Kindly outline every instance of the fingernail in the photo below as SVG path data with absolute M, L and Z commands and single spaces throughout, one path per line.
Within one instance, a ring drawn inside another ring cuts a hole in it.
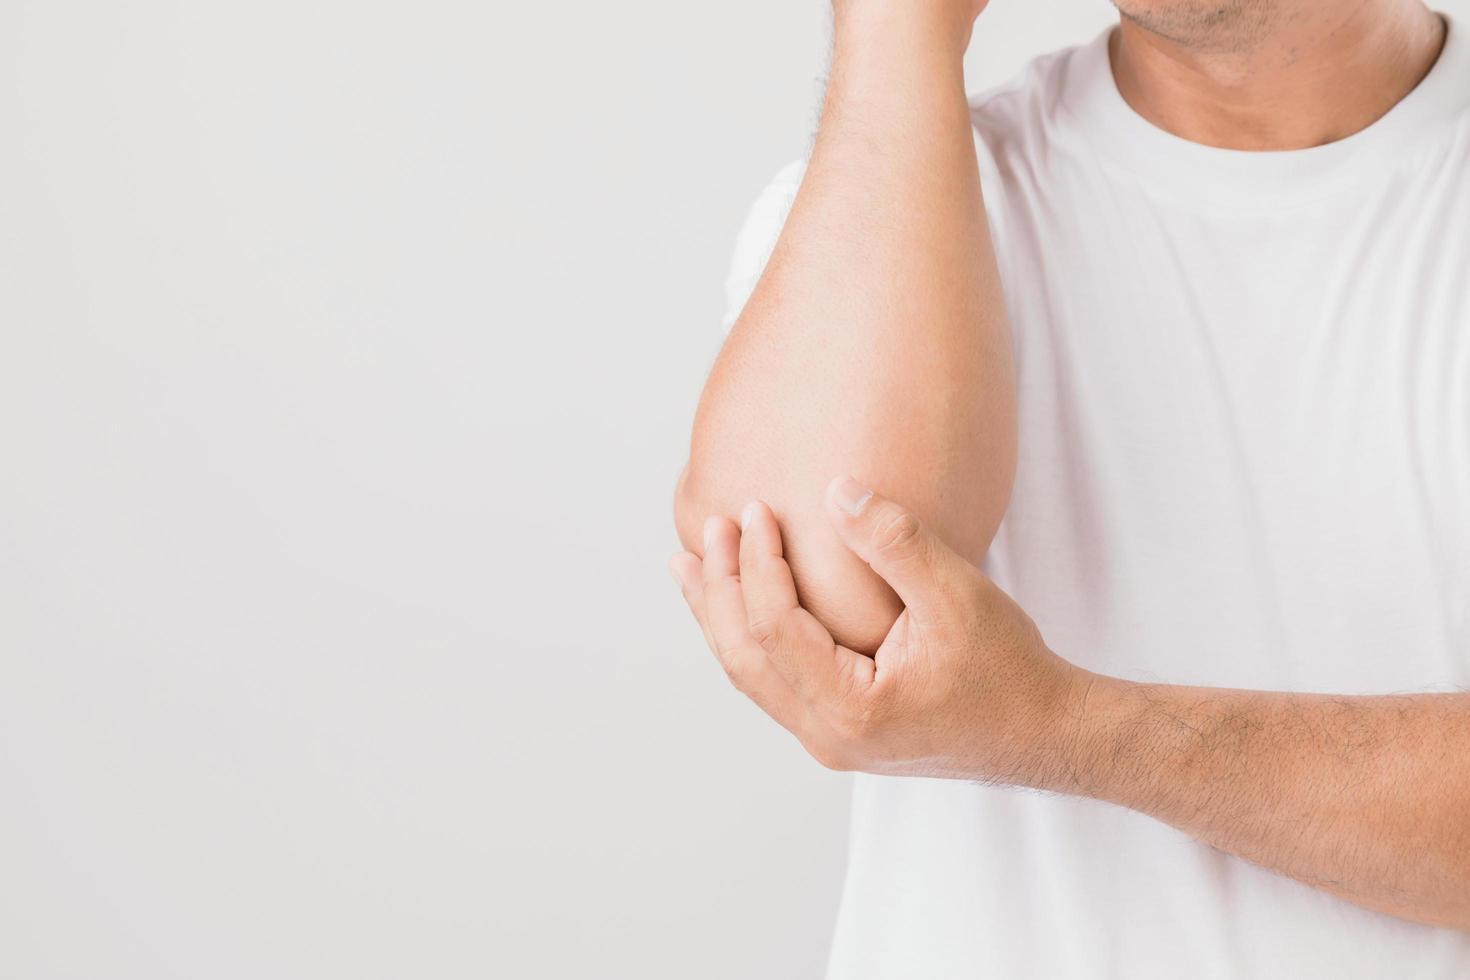
M 703 541 L 705 552 L 708 553 L 714 537 L 717 519 L 716 517 L 710 516 L 706 521 L 704 526 Z
M 835 503 L 851 516 L 857 516 L 873 496 L 873 492 L 860 484 L 850 477 L 844 477 L 834 488 Z
M 676 584 L 682 589 L 683 585 L 683 581 L 680 575 L 674 560 L 671 558 L 667 564 L 668 571 Z
M 742 532 L 746 530 L 755 513 L 756 504 L 752 502 L 746 505 L 742 511 L 740 524 Z

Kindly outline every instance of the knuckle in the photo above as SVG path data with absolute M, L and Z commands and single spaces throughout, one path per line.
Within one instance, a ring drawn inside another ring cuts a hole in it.
M 762 625 L 764 632 L 756 634 L 765 649 L 772 652 L 777 652 L 789 646 L 789 638 L 790 630 L 788 614 L 783 611 L 766 618 Z
M 721 659 L 726 674 L 733 687 L 742 692 L 747 691 L 751 680 L 751 666 L 749 658 L 737 649 L 726 651 Z
M 794 649 L 811 645 L 813 641 L 813 630 L 814 622 L 798 608 L 790 608 L 781 615 L 775 625 L 774 640 L 785 648 Z
M 769 574 L 781 560 L 771 553 L 752 546 L 748 546 L 740 553 L 740 564 L 742 571 Z
M 778 641 L 781 629 L 781 617 L 758 613 L 751 613 L 748 624 L 751 635 L 764 646 Z
M 873 538 L 875 547 L 881 552 L 889 554 L 905 552 L 912 549 L 919 540 L 922 533 L 922 524 L 916 516 L 905 510 L 898 510 L 892 513 L 883 515 L 876 524 Z
M 787 609 L 751 617 L 750 625 L 752 634 L 760 643 L 763 648 L 769 652 L 790 648 L 798 642 L 794 628 L 793 617 L 795 610 Z
M 743 586 L 738 571 L 721 576 L 706 585 L 705 591 L 711 596 L 712 600 L 720 600 L 731 602 L 738 597 L 743 604 Z

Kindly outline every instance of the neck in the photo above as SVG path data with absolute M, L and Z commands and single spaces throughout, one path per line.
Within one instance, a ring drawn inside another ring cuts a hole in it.
M 1119 92 L 1134 110 L 1157 126 L 1192 142 L 1240 150 L 1288 150 L 1315 146 L 1341 139 L 1369 126 L 1417 86 L 1438 57 L 1446 34 L 1443 20 L 1417 0 L 1367 0 L 1351 5 L 1303 3 L 1298 10 L 1290 0 L 1282 0 L 1282 7 L 1225 38 L 1168 37 L 1126 14 L 1110 39 L 1110 57 Z

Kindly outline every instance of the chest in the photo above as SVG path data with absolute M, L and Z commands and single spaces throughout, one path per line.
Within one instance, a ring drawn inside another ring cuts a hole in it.
M 1368 649 L 1403 648 L 1407 627 L 1430 658 L 1420 672 L 1440 677 L 1445 662 L 1470 667 L 1470 196 L 1448 183 L 1423 182 L 1344 203 L 1277 214 L 1213 214 L 1153 207 L 1120 189 L 1094 190 L 1087 222 L 1065 221 L 1066 207 L 1011 222 L 1000 250 L 1016 344 L 1022 449 L 1014 500 L 998 546 L 1017 588 L 1044 590 L 1041 579 L 1070 579 L 1076 596 L 1060 627 L 1144 647 L 1161 634 L 1197 644 L 1201 625 L 1214 637 L 1266 649 L 1240 680 L 1257 681 L 1290 651 L 1316 650 L 1329 673 L 1314 679 L 1344 686 L 1325 647 L 1360 662 Z M 1149 611 L 1148 636 L 1132 636 L 1132 623 Z

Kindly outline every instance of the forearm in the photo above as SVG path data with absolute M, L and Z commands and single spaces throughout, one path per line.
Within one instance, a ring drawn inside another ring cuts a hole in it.
M 680 533 L 691 550 L 700 551 L 699 528 L 708 513 L 736 514 L 750 498 L 769 500 L 782 519 L 795 577 L 819 616 L 852 646 L 872 651 L 900 607 L 884 584 L 840 546 L 820 513 L 821 491 L 833 473 L 853 472 L 886 492 L 902 497 L 976 560 L 984 553 L 1005 506 L 1014 466 L 1014 397 L 1008 331 L 981 195 L 962 71 L 963 34 L 902 4 L 846 4 L 837 11 L 832 77 L 807 172 L 773 256 L 714 368 L 697 412 L 689 469 L 680 490 Z
M 1149 814 L 1213 846 L 1375 910 L 1427 923 L 1470 930 L 1470 694 L 1347 697 L 1135 684 L 1100 677 L 1088 698 L 1078 744 L 1075 790 Z

